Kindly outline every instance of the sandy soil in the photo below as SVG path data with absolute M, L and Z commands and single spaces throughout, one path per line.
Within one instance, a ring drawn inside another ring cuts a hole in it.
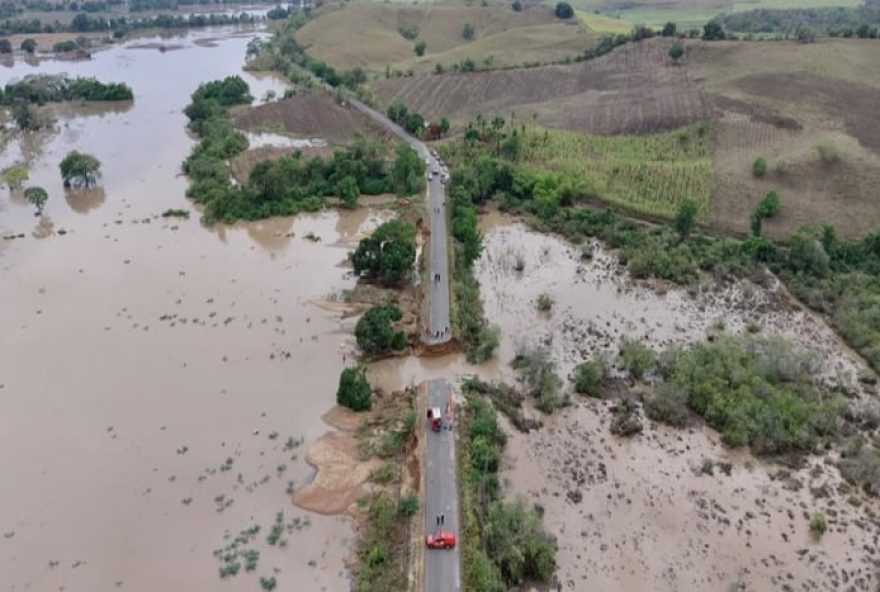
M 644 420 L 645 432 L 631 439 L 618 439 L 607 431 L 613 402 L 578 399 L 552 417 L 543 416 L 544 428 L 525 435 L 512 430 L 503 474 L 511 493 L 521 494 L 544 509 L 546 525 L 560 540 L 558 579 L 565 590 L 874 590 L 879 529 L 875 519 L 880 505 L 842 482 L 837 470 L 826 458 L 812 457 L 798 471 L 754 459 L 747 451 L 732 451 L 721 445 L 715 431 L 698 427 L 679 431 Z M 828 375 L 850 379 L 862 366 L 820 320 L 790 304 L 784 293 L 749 284 L 689 292 L 666 288 L 654 292 L 624 278 L 613 256 L 597 248 L 592 262 L 580 262 L 579 251 L 555 237 L 539 235 L 496 215 L 485 224 L 485 249 L 477 268 L 488 319 L 503 329 L 500 363 L 507 364 L 519 343 L 549 344 L 564 377 L 576 363 L 599 351 L 616 352 L 616 344 L 623 335 L 643 337 L 656 348 L 700 339 L 720 321 L 734 332 L 748 323 L 794 338 L 823 355 Z M 829 518 L 829 530 L 819 543 L 809 538 L 809 517 L 818 510 Z M 550 292 L 558 302 L 549 316 L 536 312 L 535 300 L 541 292 Z M 525 258 L 525 270 L 518 274 L 512 265 L 516 254 Z M 713 476 L 700 471 L 705 459 L 713 462 Z M 510 370 L 501 366 L 497 373 L 510 379 Z

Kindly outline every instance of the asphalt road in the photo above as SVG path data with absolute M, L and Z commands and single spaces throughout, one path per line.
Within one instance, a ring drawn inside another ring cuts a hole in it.
M 426 420 L 425 425 L 427 442 L 426 451 L 425 535 L 439 529 L 455 533 L 456 537 L 460 537 L 458 514 L 454 433 L 450 424 L 445 421 L 443 429 L 439 432 L 433 432 Z M 425 592 L 456 592 L 460 590 L 459 550 L 458 545 L 453 549 L 426 549 L 425 580 Z M 428 382 L 427 399 L 428 407 L 439 407 L 444 413 L 451 394 L 451 385 L 444 379 L 436 379 Z M 443 525 L 437 526 L 437 517 L 443 513 Z
M 422 334 L 422 341 L 429 344 L 439 344 L 448 341 L 451 337 L 449 309 L 449 293 L 447 227 L 444 186 L 438 174 L 427 181 L 428 197 L 427 202 L 430 231 L 429 292 L 427 333 Z M 438 165 L 426 145 L 411 135 L 384 115 L 376 111 L 355 98 L 349 98 L 350 104 L 409 144 L 419 155 L 423 161 L 429 160 L 428 171 L 434 170 Z M 439 274 L 439 281 L 433 279 Z

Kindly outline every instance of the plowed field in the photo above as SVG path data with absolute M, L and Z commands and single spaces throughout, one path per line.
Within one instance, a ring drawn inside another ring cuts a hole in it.
M 460 126 L 479 114 L 508 116 L 513 110 L 519 117 L 533 116 L 542 125 L 602 134 L 625 133 L 642 133 L 676 128 L 706 119 L 710 114 L 709 105 L 699 85 L 694 82 L 687 68 L 674 65 L 667 54 L 669 42 L 660 38 L 622 47 L 598 59 L 571 65 L 550 66 L 528 69 L 440 75 L 429 75 L 383 81 L 377 85 L 377 95 L 386 103 L 399 96 L 412 108 L 430 117 L 445 115 Z

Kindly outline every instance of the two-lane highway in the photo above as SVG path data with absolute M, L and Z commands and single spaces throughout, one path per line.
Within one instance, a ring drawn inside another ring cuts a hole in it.
M 426 331 L 422 333 L 422 340 L 429 344 L 439 344 L 448 341 L 451 337 L 449 306 L 449 260 L 447 238 L 447 223 L 444 186 L 439 175 L 432 175 L 427 182 L 427 206 L 430 229 L 429 257 L 429 293 Z M 413 148 L 424 161 L 428 161 L 428 171 L 432 172 L 438 165 L 427 146 L 388 118 L 352 96 L 349 100 L 351 105 L 399 137 Z
M 427 382 L 427 400 L 428 408 L 438 407 L 444 414 L 444 427 L 438 432 L 431 431 L 430 422 L 426 422 L 426 487 L 425 504 L 426 534 L 436 532 L 440 530 L 449 531 L 460 537 L 456 478 L 455 441 L 451 423 L 446 418 L 447 404 L 451 404 L 451 385 L 444 379 L 437 379 Z M 457 592 L 460 588 L 459 550 L 457 545 L 454 549 L 426 549 L 425 580 L 425 592 Z M 443 524 L 437 525 L 437 518 L 442 515 Z

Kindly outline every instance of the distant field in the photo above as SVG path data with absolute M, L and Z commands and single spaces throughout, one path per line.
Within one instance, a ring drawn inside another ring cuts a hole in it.
M 735 43 L 690 43 L 687 59 L 695 76 L 701 78 L 716 113 L 712 149 L 716 175 L 712 220 L 716 226 L 726 231 L 747 232 L 749 213 L 770 189 L 779 192 L 783 203 L 778 215 L 765 223 L 765 232 L 780 237 L 805 224 L 831 223 L 843 234 L 856 235 L 880 224 L 877 190 L 880 183 L 880 43 L 857 40 L 826 40 L 811 45 L 789 42 Z M 768 163 L 768 173 L 761 179 L 752 176 L 752 164 L 760 154 Z M 820 146 L 829 156 L 821 157 Z
M 508 3 L 493 2 L 487 6 L 451 4 L 423 4 L 417 5 L 364 3 L 329 6 L 316 12 L 316 16 L 296 33 L 297 40 L 308 48 L 309 54 L 339 68 L 348 69 L 358 66 L 383 75 L 387 68 L 420 72 L 432 71 L 438 63 L 448 68 L 468 57 L 482 67 L 487 59 L 493 67 L 518 65 L 528 62 L 548 62 L 576 56 L 595 41 L 596 35 L 589 33 L 579 22 L 563 22 L 555 17 L 552 6 L 540 4 L 528 4 L 522 12 L 514 12 Z M 465 24 L 471 24 L 475 31 L 473 40 L 465 40 L 462 35 Z M 414 45 L 423 40 L 427 47 L 425 56 L 415 56 Z M 414 39 L 406 39 L 403 30 L 415 34 Z
M 528 162 L 541 168 L 577 174 L 583 181 L 588 193 L 633 211 L 672 219 L 681 203 L 690 200 L 696 203 L 701 217 L 708 216 L 713 182 L 713 169 L 709 149 L 709 125 L 700 125 L 658 134 L 637 136 L 625 135 L 601 136 L 554 130 L 546 134 L 539 128 L 526 126 L 523 155 Z
M 720 14 L 745 11 L 762 8 L 811 8 L 827 6 L 844 6 L 853 7 L 863 5 L 862 0 L 756 0 L 748 1 L 726 0 L 570 0 L 572 6 L 587 12 L 599 11 L 603 16 L 622 19 L 633 24 L 643 24 L 654 27 L 660 27 L 668 21 L 676 22 L 680 30 L 700 28 L 708 21 Z
M 521 120 L 532 119 L 543 126 L 602 134 L 625 133 L 643 133 L 673 129 L 705 120 L 710 116 L 710 110 L 701 90 L 685 68 L 673 64 L 667 53 L 671 40 L 655 39 L 625 46 L 601 58 L 571 65 L 462 74 L 430 75 L 379 81 L 374 90 L 380 101 L 386 104 L 397 96 L 421 113 L 432 118 L 445 116 L 460 127 L 479 114 L 490 117 L 496 114 L 507 118 L 513 111 Z
M 633 23 L 628 21 L 581 10 L 576 10 L 577 17 L 586 28 L 589 31 L 599 34 L 626 34 L 631 32 L 633 27 Z

